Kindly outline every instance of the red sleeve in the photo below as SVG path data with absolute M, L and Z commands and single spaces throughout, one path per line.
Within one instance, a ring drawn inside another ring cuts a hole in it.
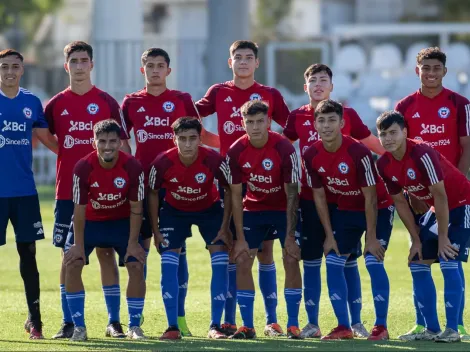
M 470 103 L 468 99 L 462 96 L 458 96 L 457 103 L 457 118 L 459 137 L 463 137 L 470 136 Z
M 227 168 L 227 172 L 226 177 L 228 184 L 238 184 L 242 183 L 242 172 L 241 167 L 238 161 L 240 153 L 245 147 L 240 143 L 235 143 L 227 152 L 225 164 Z
M 277 123 L 283 128 L 285 128 L 290 111 L 286 104 L 284 99 L 280 92 L 276 89 L 272 88 L 273 99 L 274 101 L 273 114 L 272 119 Z
M 296 111 L 293 111 L 289 113 L 285 129 L 283 131 L 284 136 L 286 136 L 289 140 L 294 141 L 298 140 L 299 138 L 298 134 L 296 130 Z
M 92 170 L 92 167 L 87 160 L 82 159 L 77 162 L 74 168 L 73 175 L 73 203 L 81 205 L 85 205 L 88 203 L 89 183 L 89 176 Z
M 128 139 L 131 137 L 128 133 L 126 122 L 123 115 L 122 111 L 118 103 L 113 97 L 106 93 L 104 93 L 103 96 L 109 107 L 110 111 L 110 118 L 118 122 L 121 127 L 121 138 L 124 139 Z
M 210 115 L 216 112 L 216 99 L 217 91 L 219 90 L 220 86 L 221 85 L 217 84 L 210 87 L 203 98 L 198 101 L 197 101 L 195 105 L 200 117 L 205 117 Z
M 377 161 L 377 169 L 379 174 L 383 180 L 387 190 L 389 194 L 394 195 L 395 195 L 402 192 L 402 188 L 399 184 L 388 177 L 385 170 L 386 166 L 389 162 L 388 156 L 385 156 L 385 155 L 380 157 Z
M 166 172 L 172 164 L 171 160 L 167 157 L 166 153 L 161 153 L 153 161 L 150 166 L 149 181 L 149 185 L 150 189 L 155 190 L 161 189 L 164 182 L 164 177 Z
M 356 169 L 356 175 L 358 183 L 361 187 L 366 187 L 375 186 L 377 177 L 376 169 L 374 163 L 371 152 L 363 145 L 359 143 L 354 143 L 349 149 L 348 151 L 354 161 Z
M 282 163 L 282 172 L 283 178 L 285 183 L 297 183 L 299 180 L 299 163 L 296 151 L 295 149 L 289 141 L 283 138 L 276 146 L 278 152 L 281 157 Z
M 437 151 L 436 151 L 431 147 L 423 145 L 415 146 L 410 155 L 422 175 L 423 180 L 422 180 L 425 186 L 430 186 L 438 183 L 443 180 L 443 172 L 440 163 L 439 159 L 440 157 Z
M 144 176 L 143 168 L 138 160 L 134 158 L 130 158 L 126 163 L 126 167 L 129 178 L 128 199 L 133 202 L 142 201 L 144 198 L 145 193 Z
M 220 154 L 215 151 L 209 150 L 207 155 L 206 162 L 211 170 L 215 178 L 219 181 L 219 185 L 227 187 L 228 185 L 227 179 L 228 171 L 228 167 L 223 158 Z
M 411 104 L 413 103 L 415 99 L 415 95 L 413 94 L 404 98 L 398 102 L 397 103 L 395 106 L 395 110 L 400 112 L 405 118 L 405 122 L 407 125 L 407 121 L 406 112 Z
M 370 136 L 371 132 L 368 128 L 363 122 L 357 113 L 354 109 L 350 108 L 349 110 L 348 108 L 348 115 L 350 120 L 351 126 L 351 137 L 356 138 L 354 139 L 360 140 L 364 139 Z
M 55 135 L 56 133 L 55 129 L 54 112 L 55 105 L 60 98 L 61 95 L 59 95 L 60 93 L 59 94 L 53 97 L 47 104 L 45 108 L 45 118 L 48 124 L 49 130 L 52 135 Z
M 184 93 L 181 95 L 181 99 L 183 103 L 185 110 L 186 116 L 193 117 L 199 117 L 199 114 L 194 103 L 190 94 L 188 93 Z
M 321 188 L 323 187 L 321 178 L 318 172 L 313 167 L 313 159 L 318 153 L 317 149 L 313 146 L 310 146 L 305 152 L 303 156 L 303 160 L 306 172 L 308 186 L 312 188 Z
M 129 107 L 131 98 L 127 96 L 123 99 L 121 111 L 122 111 L 122 119 L 124 123 L 121 122 L 122 127 L 121 132 L 121 138 L 124 139 L 129 139 L 130 133 L 133 127 L 133 123 L 129 115 Z

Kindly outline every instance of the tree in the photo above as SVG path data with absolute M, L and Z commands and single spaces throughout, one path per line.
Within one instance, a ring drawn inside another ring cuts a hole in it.
M 282 21 L 289 13 L 291 8 L 292 0 L 257 0 L 256 13 L 256 22 L 254 26 L 254 38 L 259 42 L 266 42 L 272 40 L 279 40 L 282 35 L 279 30 L 279 26 Z

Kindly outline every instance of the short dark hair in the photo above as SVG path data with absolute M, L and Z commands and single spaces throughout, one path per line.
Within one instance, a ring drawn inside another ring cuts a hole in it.
M 325 64 L 315 63 L 317 64 L 310 65 L 306 70 L 304 73 L 305 82 L 306 81 L 310 78 L 309 77 L 317 73 L 322 72 L 326 72 L 330 78 L 331 81 L 333 76 L 332 70 Z
M 258 58 L 258 52 L 259 48 L 257 44 L 256 43 L 252 41 L 242 40 L 237 40 L 231 45 L 229 50 L 230 56 L 233 56 L 236 50 L 241 49 L 250 49 L 254 52 L 255 58 Z
M 269 106 L 266 102 L 259 100 L 250 100 L 243 104 L 241 108 L 240 109 L 242 115 L 245 119 L 248 116 L 253 116 L 261 113 L 267 115 L 269 110 Z
M 95 136 L 98 136 L 104 133 L 110 133 L 115 132 L 118 136 L 120 139 L 121 128 L 120 126 L 115 120 L 111 119 L 107 119 L 98 122 L 94 125 L 93 130 Z
M 446 54 L 438 47 L 429 47 L 421 50 L 420 51 L 417 56 L 417 65 L 421 64 L 423 60 L 430 59 L 436 59 L 441 62 L 445 67 L 446 63 Z
M 319 114 L 323 114 L 334 113 L 338 114 L 341 119 L 343 118 L 343 108 L 342 104 L 334 100 L 330 99 L 325 99 L 327 100 L 320 101 L 315 109 L 314 113 L 315 119 L 317 118 Z
M 398 111 L 394 110 L 390 110 L 384 112 L 378 117 L 376 122 L 376 126 L 379 131 L 386 130 L 392 126 L 395 123 L 399 125 L 402 130 L 406 126 L 404 116 Z
M 181 132 L 186 131 L 191 129 L 195 129 L 197 131 L 198 135 L 201 135 L 202 129 L 202 125 L 198 118 L 192 117 L 179 117 L 171 126 L 175 135 L 179 134 Z
M 141 62 L 142 66 L 144 66 L 146 62 L 148 57 L 155 57 L 162 56 L 167 64 L 168 68 L 170 65 L 170 58 L 168 53 L 164 50 L 160 48 L 150 48 L 145 51 L 144 52 L 141 57 Z
M 10 56 L 15 56 L 21 60 L 22 63 L 24 60 L 24 58 L 21 53 L 13 49 L 6 49 L 1 51 L 0 52 L 0 58 L 4 58 Z
M 83 41 L 73 41 L 65 46 L 63 53 L 64 51 L 65 60 L 68 61 L 70 56 L 75 52 L 79 52 L 86 51 L 91 61 L 93 61 L 93 49 L 91 45 Z

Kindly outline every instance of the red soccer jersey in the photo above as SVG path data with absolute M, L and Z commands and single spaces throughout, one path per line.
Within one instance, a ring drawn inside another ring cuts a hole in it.
M 78 162 L 73 171 L 73 200 L 75 204 L 87 205 L 86 210 L 86 220 L 97 221 L 106 221 L 127 218 L 130 216 L 130 208 L 129 201 L 142 201 L 145 193 L 144 173 L 141 164 L 132 156 L 120 151 L 117 163 L 112 169 L 106 169 L 101 166 L 96 151 L 94 151 Z
M 319 135 L 314 126 L 314 109 L 308 104 L 290 112 L 286 127 L 283 132 L 286 137 L 293 141 L 299 140 L 299 145 L 302 156 L 306 149 L 320 139 Z M 349 107 L 343 107 L 343 118 L 345 123 L 341 134 L 347 135 L 359 140 L 367 138 L 371 133 L 369 129 L 364 124 L 355 110 Z M 300 197 L 309 200 L 313 200 L 313 194 L 311 188 L 307 185 L 305 169 L 302 162 L 301 190 Z M 333 194 L 327 193 L 329 197 L 327 201 L 333 203 L 336 201 Z
M 281 94 L 277 89 L 262 85 L 256 82 L 250 87 L 244 90 L 236 87 L 233 81 L 228 81 L 224 83 L 214 85 L 210 87 L 205 96 L 195 104 L 202 118 L 217 112 L 218 131 L 220 142 L 220 152 L 224 157 L 232 144 L 246 133 L 241 124 L 242 118 L 240 109 L 243 104 L 250 100 L 263 100 L 269 104 L 268 116 L 284 128 L 289 114 L 289 110 Z
M 470 183 L 463 174 L 438 152 L 426 144 L 407 139 L 406 152 L 402 160 L 397 160 L 388 152 L 379 158 L 377 166 L 379 172 L 386 184 L 390 194 L 397 194 L 404 189 L 413 194 L 419 199 L 424 201 L 432 207 L 434 204 L 434 200 L 429 190 L 429 186 L 433 185 L 443 180 L 448 200 L 449 209 L 453 209 L 465 205 L 470 205 Z
M 158 155 L 156 159 L 151 163 L 149 178 L 149 184 L 151 189 L 156 190 L 162 188 L 166 189 L 165 201 L 174 208 L 187 212 L 193 212 L 205 210 L 212 206 L 215 202 L 219 200 L 219 193 L 215 184 L 214 179 L 218 180 L 220 186 L 228 185 L 223 172 L 224 166 L 223 159 L 216 151 L 200 146 L 197 159 L 189 166 L 185 166 L 181 161 L 176 147 L 169 150 Z
M 117 121 L 123 128 L 124 135 L 125 122 L 123 121 L 121 112 L 118 102 L 108 94 L 94 86 L 90 91 L 83 95 L 79 95 L 73 92 L 68 88 L 54 96 L 48 103 L 45 110 L 45 115 L 49 125 L 49 129 L 52 134 L 57 136 L 59 146 L 56 164 L 56 199 L 65 200 L 72 200 L 72 173 L 75 165 L 79 160 L 93 151 L 92 140 L 93 142 L 93 125 L 100 121 L 111 118 Z
M 260 148 L 256 148 L 250 144 L 248 135 L 243 136 L 231 146 L 227 153 L 228 175 L 227 179 L 230 184 L 234 184 L 247 183 L 247 192 L 244 201 L 244 209 L 248 211 L 286 211 L 287 201 L 284 186 L 285 183 L 297 183 L 299 179 L 298 170 L 299 166 L 296 152 L 293 146 L 286 138 L 275 132 L 269 131 L 268 141 L 264 147 Z
M 137 92 L 127 95 L 124 99 L 122 105 L 122 109 L 128 133 L 133 129 L 136 142 L 136 150 L 135 157 L 141 162 L 146 173 L 151 163 L 159 153 L 166 151 L 174 147 L 172 125 L 178 118 L 187 116 L 194 117 L 198 116 L 191 97 L 188 93 L 168 89 L 159 96 L 155 96 L 148 94 L 145 88 Z
M 339 210 L 362 211 L 365 209 L 365 199 L 360 188 L 376 185 L 377 193 L 377 205 L 379 209 L 385 208 L 393 204 L 391 198 L 388 194 L 383 181 L 378 177 L 371 153 L 364 145 L 350 137 L 343 135 L 343 140 L 339 149 L 333 153 L 327 151 L 324 147 L 322 142 L 318 141 L 306 150 L 304 154 L 304 161 L 306 169 L 308 186 L 314 188 L 319 188 L 324 187 L 327 194 L 330 193 L 336 195 L 336 203 Z
M 408 136 L 409 138 L 425 142 L 434 148 L 451 162 L 454 166 L 458 166 L 462 150 L 459 139 L 459 137 L 466 136 L 470 136 L 470 103 L 468 99 L 455 92 L 444 88 L 440 94 L 433 98 L 429 98 L 423 95 L 419 90 L 398 102 L 395 108 L 404 115 L 408 130 Z

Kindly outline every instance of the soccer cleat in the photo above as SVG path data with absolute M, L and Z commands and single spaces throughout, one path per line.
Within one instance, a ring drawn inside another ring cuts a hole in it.
M 460 335 L 462 341 L 470 341 L 470 336 L 467 332 L 464 326 L 463 325 L 459 325 L 458 327 L 458 331 Z
M 425 327 L 422 325 L 415 325 L 411 330 L 404 334 L 398 336 L 398 339 L 404 341 L 412 341 L 416 340 L 416 336 L 421 333 L 425 330 Z
M 221 331 L 228 337 L 234 334 L 237 330 L 237 326 L 233 324 L 231 324 L 225 323 L 221 325 Z
M 454 330 L 450 328 L 446 328 L 443 332 L 437 335 L 434 339 L 435 342 L 442 342 L 447 343 L 460 342 L 461 340 L 459 332 Z
M 74 324 L 69 322 L 63 322 L 59 330 L 56 334 L 52 336 L 52 339 L 63 339 L 67 338 L 68 339 L 72 337 L 74 330 Z
M 126 336 L 123 331 L 122 326 L 120 322 L 113 322 L 108 325 L 106 329 L 105 334 L 106 337 L 119 338 L 125 338 Z
M 415 338 L 415 340 L 420 341 L 434 341 L 436 338 L 441 332 L 442 331 L 434 332 L 433 332 L 427 329 L 426 329 L 419 333 L 417 334 Z
M 85 327 L 75 327 L 73 333 L 72 337 L 70 339 L 71 341 L 75 341 L 77 342 L 81 341 L 85 341 L 88 339 L 87 336 L 87 331 Z
M 299 328 L 295 326 L 290 326 L 292 327 L 288 327 L 287 332 L 287 338 L 290 339 L 303 339 L 303 337 L 301 337 L 301 332 Z
M 241 326 L 234 334 L 229 337 L 229 339 L 252 339 L 256 338 L 256 333 L 254 328 L 248 328 L 244 326 Z
M 368 338 L 370 334 L 362 323 L 359 323 L 352 325 L 351 329 L 352 329 L 354 336 L 354 337 L 361 338 Z
M 208 338 L 211 339 L 226 339 L 228 338 L 224 332 L 223 332 L 219 326 L 214 324 L 213 326 L 212 324 L 208 333 Z
M 178 340 L 182 338 L 182 336 L 180 330 L 177 328 L 179 327 L 171 326 L 167 328 L 167 329 L 162 335 L 159 339 L 162 340 Z
M 309 323 L 301 330 L 300 336 L 303 338 L 321 338 L 321 333 L 320 328 L 316 325 Z
M 143 330 L 139 327 L 141 326 L 133 326 L 129 328 L 126 334 L 129 339 L 139 340 L 146 339 L 146 337 L 143 332 Z
M 266 324 L 264 331 L 264 335 L 268 337 L 274 337 L 285 336 L 282 329 L 278 323 L 272 323 L 267 325 Z
M 192 334 L 189 329 L 186 322 L 185 316 L 179 316 L 177 319 L 178 325 L 180 332 L 183 337 L 192 337 Z
M 24 325 L 25 331 L 29 334 L 29 338 L 32 339 L 44 339 L 44 337 L 42 334 L 42 322 L 40 322 L 36 324 L 32 322 L 28 319 L 29 320 L 26 320 Z
M 371 331 L 370 335 L 368 338 L 368 340 L 377 341 L 385 340 L 389 340 L 389 335 L 388 331 L 386 327 L 382 325 L 377 325 L 376 327 L 375 325 Z
M 345 326 L 341 325 L 339 325 L 339 326 L 333 329 L 329 334 L 322 337 L 321 339 L 324 340 L 337 340 L 348 339 L 352 339 L 354 338 L 353 331 Z

